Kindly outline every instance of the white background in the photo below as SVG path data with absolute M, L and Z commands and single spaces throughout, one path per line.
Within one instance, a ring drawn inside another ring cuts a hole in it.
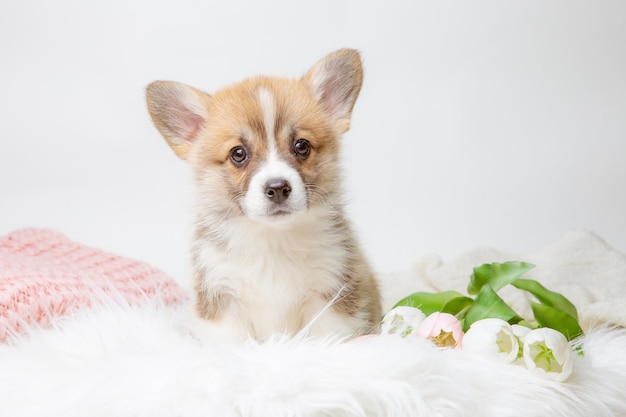
M 476 246 L 486 245 L 518 253 L 540 249 L 571 230 L 592 229 L 621 251 L 626 250 L 626 1 L 398 1 L 378 2 L 330 0 L 318 1 L 140 1 L 114 0 L 105 2 L 28 0 L 3 2 L 0 11 L 0 235 L 24 227 L 49 227 L 64 233 L 74 240 L 152 263 L 180 280 L 186 280 L 192 199 L 187 166 L 177 159 L 151 124 L 144 104 L 144 87 L 154 79 L 175 79 L 209 91 L 256 74 L 300 76 L 323 55 L 346 45 L 363 51 L 366 81 L 354 113 L 352 129 L 344 138 L 345 182 L 351 216 L 375 268 L 381 272 L 404 270 L 423 254 L 437 253 L 448 259 Z

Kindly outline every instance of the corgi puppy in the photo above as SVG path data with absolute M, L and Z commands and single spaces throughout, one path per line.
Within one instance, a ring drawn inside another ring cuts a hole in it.
M 251 78 L 210 95 L 179 82 L 155 81 L 146 88 L 147 105 L 154 124 L 176 154 L 190 164 L 195 181 L 197 200 L 192 257 L 197 314 L 223 338 L 234 341 L 249 339 L 265 340 L 276 333 L 293 335 L 304 329 L 309 336 L 336 334 L 347 336 L 375 332 L 381 317 L 380 296 L 375 278 L 344 215 L 339 159 L 341 135 L 349 129 L 352 110 L 362 85 L 362 68 L 359 52 L 343 48 L 323 58 L 300 79 L 261 77 Z

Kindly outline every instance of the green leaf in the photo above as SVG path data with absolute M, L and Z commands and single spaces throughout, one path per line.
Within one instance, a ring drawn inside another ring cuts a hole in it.
M 505 286 L 512 283 L 535 266 L 525 262 L 506 262 L 504 263 L 497 263 L 485 264 L 475 268 L 470 278 L 470 282 L 467 289 L 468 293 L 472 295 L 478 294 L 485 285 L 489 285 L 496 292 Z
M 408 306 L 418 308 L 427 316 L 437 311 L 441 311 L 446 304 L 452 300 L 458 298 L 465 298 L 461 293 L 454 291 L 445 291 L 440 293 L 418 292 L 414 293 L 400 300 L 394 307 L 401 306 Z
M 529 292 L 542 304 L 555 308 L 562 311 L 577 320 L 578 320 L 578 314 L 574 305 L 565 297 L 560 293 L 549 290 L 537 281 L 529 279 L 522 279 L 521 278 L 512 283 L 512 285 L 519 289 Z
M 473 305 L 474 301 L 472 298 L 463 296 L 454 298 L 449 301 L 442 307 L 441 312 L 451 314 L 457 316 L 457 318 L 462 319 L 468 309 Z
M 487 318 L 500 318 L 512 324 L 515 324 L 523 319 L 505 302 L 497 294 L 489 285 L 483 285 L 474 302 L 467 312 L 463 323 L 465 332 L 475 321 Z
M 531 307 L 535 318 L 540 327 L 546 327 L 554 329 L 562 333 L 568 340 L 572 340 L 583 334 L 583 331 L 578 322 L 575 318 L 565 312 L 550 306 L 543 304 L 531 302 Z
M 532 330 L 538 328 L 536 322 L 531 322 L 523 319 L 517 323 L 515 324 L 526 327 Z

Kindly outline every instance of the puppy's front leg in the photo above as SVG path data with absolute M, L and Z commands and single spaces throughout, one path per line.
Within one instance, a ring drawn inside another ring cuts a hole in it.
M 252 337 L 237 316 L 230 314 L 226 314 L 219 319 L 208 320 L 197 316 L 198 324 L 194 326 L 196 335 L 202 342 L 207 343 L 214 344 L 235 345 L 240 344 Z
M 303 308 L 304 326 L 303 330 L 311 337 L 315 338 L 332 335 L 342 338 L 348 338 L 362 333 L 369 329 L 361 329 L 363 321 L 361 318 L 350 316 L 341 312 L 324 297 L 319 294 L 310 298 Z
M 195 327 L 198 337 L 203 341 L 211 343 L 239 344 L 252 337 L 249 324 L 245 317 L 238 308 L 237 303 L 230 296 L 223 294 L 214 294 L 210 296 L 204 291 L 199 291 L 195 306 L 195 317 L 199 320 Z

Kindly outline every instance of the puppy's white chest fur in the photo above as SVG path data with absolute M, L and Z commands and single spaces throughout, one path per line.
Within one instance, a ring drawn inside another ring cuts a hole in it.
M 339 293 L 344 285 L 342 281 L 348 252 L 341 242 L 341 236 L 326 226 L 320 210 L 313 210 L 298 216 L 287 225 L 270 226 L 249 219 L 241 218 L 224 226 L 223 235 L 229 237 L 220 245 L 213 242 L 199 242 L 198 252 L 200 260 L 205 266 L 203 281 L 206 290 L 232 295 L 232 302 L 226 306 L 231 320 L 239 321 L 239 328 L 249 329 L 250 335 L 235 335 L 235 338 L 251 336 L 261 340 L 276 332 L 294 333 L 308 324 L 312 324 L 312 329 L 321 329 L 328 320 L 318 316 L 316 324 L 311 322 L 324 308 L 330 297 Z

